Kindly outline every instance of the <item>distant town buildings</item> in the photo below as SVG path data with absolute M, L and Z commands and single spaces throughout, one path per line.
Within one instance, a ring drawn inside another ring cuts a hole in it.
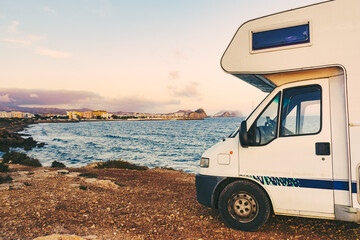
M 70 120 L 71 119 L 78 119 L 82 118 L 82 113 L 80 112 L 74 111 L 71 111 L 67 112 L 67 114 Z
M 113 114 L 108 112 L 104 110 L 98 110 L 94 111 L 89 111 L 83 112 L 73 111 L 69 111 L 67 112 L 67 116 L 71 119 L 125 119 L 134 120 L 146 119 L 159 120 L 163 119 L 182 118 L 187 117 L 187 114 L 183 112 L 170 113 L 166 114 L 161 114 L 141 113 L 137 112 L 131 113 Z
M 60 119 L 67 120 L 65 119 L 74 120 L 109 120 L 113 119 L 132 120 L 152 120 L 191 119 L 202 119 L 208 117 L 203 109 L 199 109 L 193 112 L 189 110 L 181 110 L 174 113 L 159 114 L 132 112 L 109 113 L 105 110 L 86 111 L 82 112 L 78 111 L 67 111 L 66 114 L 61 115 L 48 113 L 44 114 L 34 114 L 17 111 L 0 111 L 0 118 L 33 118 L 42 120 L 47 119 Z
M 68 111 L 67 114 L 70 120 L 71 119 L 112 119 L 112 115 L 114 115 L 106 112 L 108 111 L 102 110 L 98 110 L 94 111 L 88 111 L 84 112 L 72 111 Z
M 86 112 L 82 112 L 82 117 L 86 119 L 92 119 L 93 117 L 92 111 L 88 111 Z
M 34 116 L 34 114 L 21 112 L 14 111 L 8 112 L 4 111 L 0 111 L 0 118 L 33 118 Z

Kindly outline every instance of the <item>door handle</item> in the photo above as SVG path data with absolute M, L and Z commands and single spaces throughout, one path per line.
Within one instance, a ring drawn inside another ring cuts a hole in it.
M 330 155 L 330 143 L 328 142 L 319 142 L 315 144 L 316 151 L 316 155 L 328 155 L 326 156 Z

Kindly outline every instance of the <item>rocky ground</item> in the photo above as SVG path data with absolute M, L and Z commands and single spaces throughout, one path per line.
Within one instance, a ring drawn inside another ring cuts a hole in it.
M 27 125 L 35 123 L 33 119 L 8 119 L 0 118 L 0 152 L 7 152 L 11 148 L 22 148 L 25 150 L 30 150 L 36 147 L 43 147 L 45 143 L 38 143 L 34 141 L 32 137 L 28 136 L 25 138 L 22 137 L 22 134 L 18 134 L 17 132 L 23 130 Z
M 13 182 L 0 184 L 0 239 L 146 239 L 360 239 L 360 227 L 356 224 L 334 221 L 278 216 L 272 216 L 266 225 L 257 232 L 243 232 L 230 229 L 223 224 L 216 210 L 212 210 L 197 203 L 195 189 L 195 175 L 181 172 L 162 169 L 152 169 L 144 171 L 115 169 L 94 169 L 89 167 L 73 169 L 61 170 L 50 168 L 36 168 L 17 165 L 10 165 L 11 173 L 0 173 L 2 177 L 9 175 L 13 178 Z M 37 237 L 53 235 L 52 238 L 39 238 Z M 98 178 L 87 178 L 96 175 Z

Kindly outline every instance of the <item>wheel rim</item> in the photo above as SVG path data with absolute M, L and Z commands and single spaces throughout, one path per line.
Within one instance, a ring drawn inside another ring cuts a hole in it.
M 238 221 L 243 223 L 247 223 L 253 220 L 258 214 L 258 204 L 255 198 L 250 194 L 246 192 L 239 192 L 232 195 L 228 202 L 228 208 L 229 212 L 233 218 L 234 218 Z

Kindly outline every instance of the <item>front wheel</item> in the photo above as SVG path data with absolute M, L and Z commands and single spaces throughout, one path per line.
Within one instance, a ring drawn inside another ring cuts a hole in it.
M 260 188 L 257 184 L 243 180 L 233 182 L 224 188 L 220 195 L 219 200 L 218 207 L 220 215 L 224 222 L 230 227 L 238 230 L 249 231 L 256 231 L 265 224 L 269 217 L 271 208 L 269 198 L 262 188 Z

